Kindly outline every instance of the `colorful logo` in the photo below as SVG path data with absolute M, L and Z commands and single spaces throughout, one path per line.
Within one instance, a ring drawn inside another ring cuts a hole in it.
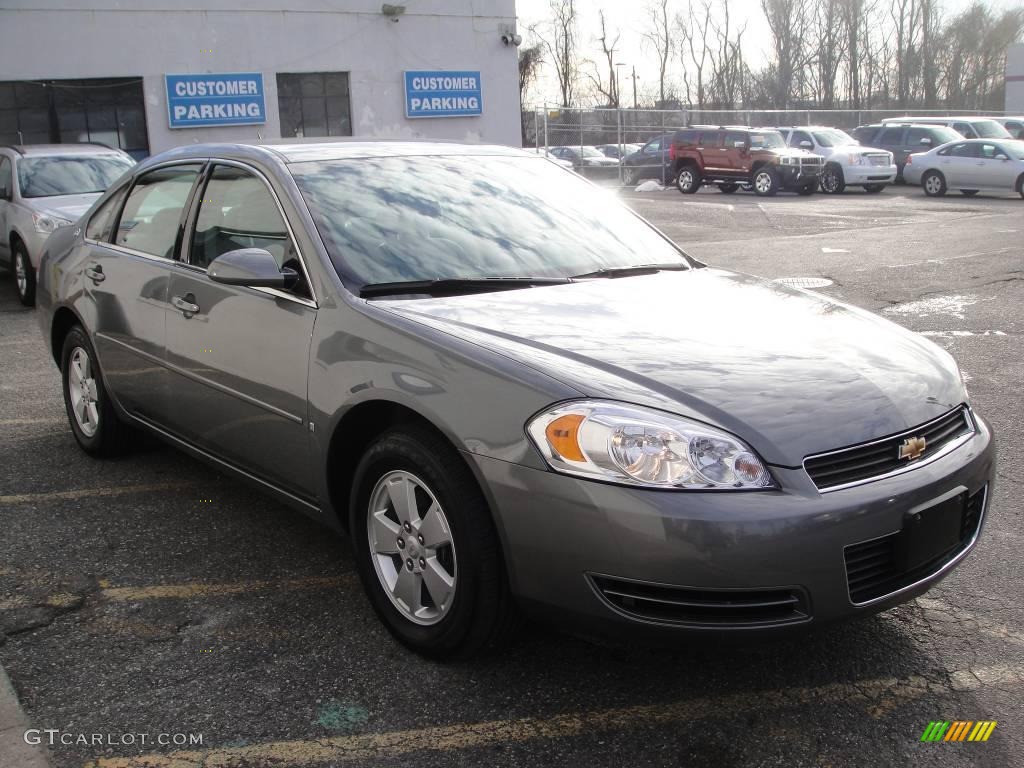
M 997 721 L 931 721 L 925 729 L 920 740 L 924 742 L 936 742 L 940 741 L 953 742 L 961 742 L 965 741 L 978 742 L 987 741 L 997 725 Z

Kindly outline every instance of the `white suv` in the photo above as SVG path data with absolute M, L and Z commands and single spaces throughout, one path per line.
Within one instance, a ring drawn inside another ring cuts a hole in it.
M 892 153 L 885 150 L 861 146 L 858 141 L 841 130 L 822 126 L 777 127 L 789 146 L 806 149 L 826 158 L 826 164 L 821 174 L 820 187 L 823 192 L 835 194 L 842 193 L 847 186 L 862 186 L 868 193 L 877 193 L 895 181 L 898 170 Z
M 45 241 L 54 230 L 77 220 L 112 183 L 136 163 L 124 152 L 101 145 L 79 144 L 48 145 L 0 146 L 0 265 L 7 265 L 13 272 L 19 298 L 24 305 L 33 306 L 35 297 L 36 273 Z

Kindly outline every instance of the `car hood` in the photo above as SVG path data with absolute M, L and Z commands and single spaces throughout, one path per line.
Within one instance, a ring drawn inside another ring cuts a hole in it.
M 946 352 L 922 337 L 881 318 L 819 295 L 728 271 L 704 268 L 683 272 L 663 272 L 648 276 L 581 281 L 573 284 L 465 296 L 377 302 L 402 315 L 498 351 L 566 383 L 584 395 L 647 405 L 692 417 L 719 426 L 743 438 L 770 464 L 798 467 L 805 456 L 874 439 L 908 429 L 943 414 L 966 399 L 956 364 Z
M 53 214 L 73 222 L 77 221 L 81 216 L 89 210 L 95 200 L 100 197 L 102 193 L 87 193 L 85 194 L 67 195 L 36 198 L 29 198 L 24 200 L 32 209 L 40 213 Z

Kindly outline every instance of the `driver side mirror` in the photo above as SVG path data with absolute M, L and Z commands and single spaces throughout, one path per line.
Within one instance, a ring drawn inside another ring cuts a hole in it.
M 252 287 L 267 287 L 285 289 L 294 285 L 298 280 L 298 273 L 289 267 L 279 268 L 277 262 L 268 250 L 257 248 L 245 248 L 227 252 L 216 258 L 209 266 L 207 271 L 210 278 L 215 282 L 228 285 L 238 285 Z
M 799 147 L 807 149 L 812 149 L 814 145 L 810 140 L 804 140 L 800 141 Z
M 925 146 L 929 146 L 932 144 L 932 140 L 927 137 L 925 137 L 920 140 L 920 144 Z

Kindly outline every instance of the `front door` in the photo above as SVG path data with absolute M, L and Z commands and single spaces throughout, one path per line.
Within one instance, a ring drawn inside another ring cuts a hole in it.
M 185 257 L 174 269 L 170 280 L 167 319 L 167 361 L 171 371 L 169 428 L 178 435 L 213 454 L 299 496 L 313 497 L 313 488 L 307 414 L 307 379 L 309 351 L 316 311 L 299 254 L 283 218 L 277 200 L 264 180 L 248 169 L 226 163 L 213 165 L 203 188 Z M 302 276 L 299 283 L 288 291 L 224 285 L 210 280 L 206 269 L 215 258 L 232 250 L 256 247 L 271 251 L 280 266 L 293 268 Z
M 1014 188 L 1017 173 L 1015 165 L 1010 159 L 1008 154 L 1000 145 L 993 142 L 985 142 L 979 145 L 979 156 L 976 167 L 979 186 L 983 188 L 1010 190 Z
M 980 160 L 977 144 L 962 142 L 940 151 L 939 167 L 945 177 L 948 188 L 965 189 L 977 188 L 980 174 L 978 167 Z
M 84 264 L 85 288 L 94 310 L 94 343 L 106 381 L 114 397 L 130 413 L 157 422 L 163 418 L 168 374 L 164 366 L 165 317 L 170 269 L 178 249 L 186 204 L 201 169 L 201 163 L 166 166 L 147 172 L 137 179 L 125 198 L 125 190 L 119 190 L 97 210 L 86 225 L 85 244 L 89 254 Z

